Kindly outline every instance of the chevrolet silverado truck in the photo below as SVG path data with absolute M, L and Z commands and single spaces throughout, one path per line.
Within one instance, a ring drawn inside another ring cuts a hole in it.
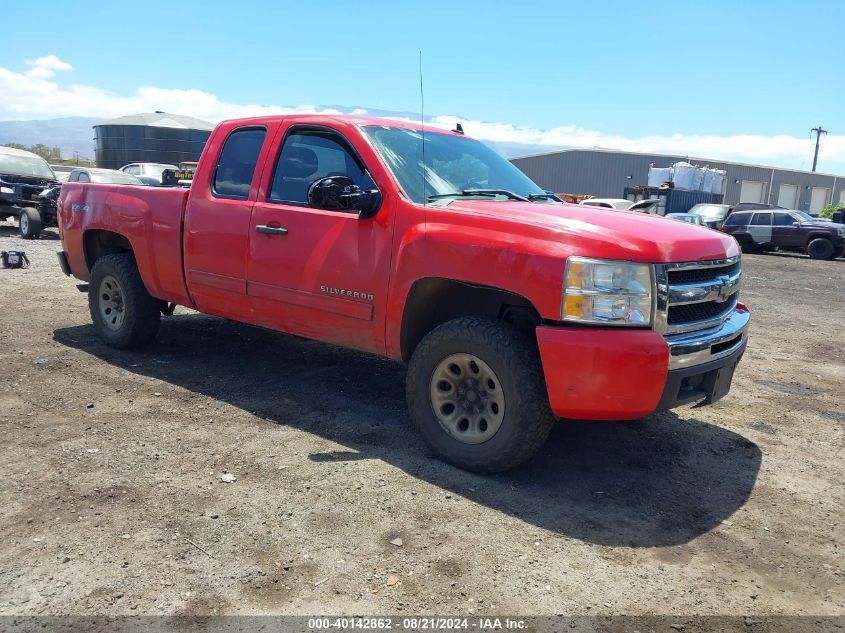
M 217 316 L 384 356 L 407 364 L 406 395 L 411 418 L 433 451 L 448 463 L 477 472 L 505 471 L 527 459 L 543 445 L 556 419 L 629 420 L 688 403 L 707 404 L 725 395 L 747 343 L 748 309 L 737 299 L 742 266 L 737 241 L 722 233 L 645 214 L 560 203 L 493 150 L 463 134 L 393 120 L 358 117 L 294 115 L 233 120 L 218 124 L 204 149 L 190 189 L 65 183 L 59 200 L 60 262 L 64 272 L 86 282 L 93 328 L 107 345 L 126 349 L 151 342 L 162 318 L 179 305 Z

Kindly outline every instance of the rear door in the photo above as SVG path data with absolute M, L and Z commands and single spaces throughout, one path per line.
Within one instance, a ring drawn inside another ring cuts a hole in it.
M 255 310 L 254 323 L 300 335 L 369 351 L 384 352 L 384 311 L 386 306 L 393 225 L 392 198 L 386 194 L 379 211 L 373 218 L 359 219 L 357 212 L 311 208 L 307 199 L 308 188 L 316 179 L 337 175 L 347 175 L 363 190 L 377 189 L 370 170 L 349 140 L 337 130 L 321 125 L 294 124 L 280 131 L 277 147 L 269 158 L 263 189 L 252 213 L 247 280 L 247 290 Z
M 200 168 L 208 171 L 192 189 L 185 217 L 184 256 L 186 277 L 190 292 L 199 310 L 233 319 L 249 320 L 250 308 L 246 293 L 246 267 L 251 215 L 258 188 L 260 158 L 265 142 L 274 130 L 265 125 L 248 125 L 221 131 L 220 136 L 225 139 L 210 146 Z M 204 187 L 198 186 L 200 182 L 206 183 Z
M 754 213 L 751 223 L 747 229 L 755 244 L 762 245 L 771 242 L 772 236 L 772 212 L 760 212 Z

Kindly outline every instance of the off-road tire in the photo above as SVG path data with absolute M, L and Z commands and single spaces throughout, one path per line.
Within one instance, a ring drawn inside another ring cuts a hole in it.
M 23 207 L 18 218 L 20 235 L 24 239 L 37 239 L 42 229 L 42 221 L 41 216 L 37 209 L 30 207 Z
M 830 259 L 835 254 L 835 248 L 832 242 L 825 238 L 815 238 L 808 243 L 807 252 L 810 258 L 820 260 Z
M 406 379 L 406 393 L 410 415 L 423 437 L 437 456 L 454 466 L 479 473 L 492 473 L 508 470 L 526 461 L 540 449 L 546 440 L 556 419 L 549 405 L 545 379 L 536 343 L 531 337 L 503 321 L 479 317 L 464 317 L 442 324 L 426 335 L 415 350 L 410 361 Z M 494 371 L 501 385 L 505 404 L 501 425 L 492 437 L 481 443 L 467 444 L 456 439 L 441 426 L 432 404 L 430 391 L 435 370 L 443 360 L 454 354 L 470 354 L 480 359 Z
M 159 302 L 146 291 L 132 253 L 121 253 L 107 255 L 97 259 L 91 272 L 89 283 L 89 309 L 94 327 L 98 335 L 105 344 L 111 347 L 121 349 L 139 347 L 150 343 L 156 336 L 160 323 Z M 119 285 L 124 311 L 122 322 L 117 330 L 108 326 L 100 310 L 103 299 L 100 292 L 102 281 L 108 277 L 114 278 Z

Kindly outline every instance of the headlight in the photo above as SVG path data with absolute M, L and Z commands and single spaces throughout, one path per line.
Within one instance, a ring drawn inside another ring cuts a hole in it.
M 652 265 L 617 261 L 570 257 L 566 264 L 561 318 L 566 321 L 601 324 L 628 325 L 650 325 L 652 316 Z
M 7 187 L 3 186 L 0 186 L 0 193 L 7 194 L 14 194 L 15 192 L 14 188 Z

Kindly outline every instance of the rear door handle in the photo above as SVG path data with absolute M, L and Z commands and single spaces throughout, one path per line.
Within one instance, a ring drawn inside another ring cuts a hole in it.
M 281 227 L 277 227 L 265 225 L 256 225 L 256 230 L 258 233 L 272 235 L 280 235 L 284 236 L 288 234 L 288 229 Z

